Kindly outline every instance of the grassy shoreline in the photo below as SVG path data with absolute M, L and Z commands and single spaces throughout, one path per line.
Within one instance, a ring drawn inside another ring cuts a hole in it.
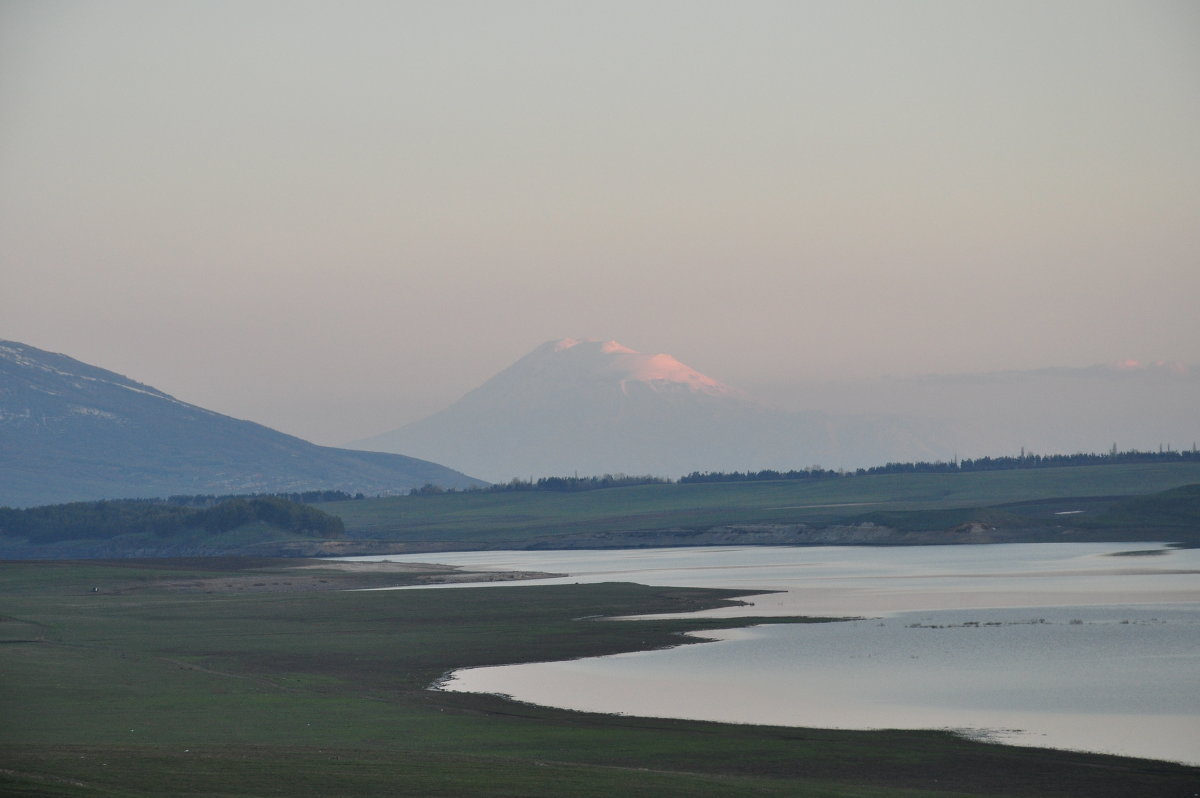
M 1200 780 L 1200 769 L 1170 763 L 972 742 L 944 732 L 857 732 L 598 715 L 514 703 L 498 697 L 428 690 L 448 670 L 481 665 L 562 659 L 693 643 L 679 632 L 752 625 L 756 618 L 592 622 L 587 617 L 682 612 L 739 600 L 740 591 L 649 587 L 625 583 L 529 587 L 514 591 L 477 589 L 352 592 L 333 590 L 252 591 L 256 581 L 268 586 L 297 561 L 229 561 L 0 563 L 0 792 L 44 796 L 607 795 L 619 790 L 634 795 L 944 796 L 1191 796 Z M 233 588 L 211 592 L 178 590 L 181 581 L 228 578 Z M 325 576 L 359 586 L 375 573 L 329 571 Z

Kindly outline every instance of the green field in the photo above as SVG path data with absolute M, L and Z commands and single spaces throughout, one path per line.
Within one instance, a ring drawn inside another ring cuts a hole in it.
M 1200 483 L 1200 462 L 1170 462 L 943 473 L 897 473 L 792 480 L 638 485 L 578 491 L 524 490 L 449 492 L 303 505 L 268 499 L 236 500 L 199 511 L 141 501 L 87 502 L 20 510 L 0 508 L 0 557 L 15 559 L 74 559 L 237 555 L 301 557 L 428 552 L 477 549 L 581 549 L 713 545 L 893 545 L 1120 540 L 1200 545 L 1200 497 L 1191 494 L 1173 499 L 1173 510 L 1156 497 L 1165 491 Z M 301 521 L 280 523 L 278 518 L 246 520 L 229 508 L 257 502 Z M 199 521 L 203 514 L 223 513 L 231 523 L 215 529 Z M 190 520 L 175 517 L 182 513 L 201 514 Z
M 323 509 L 342 518 L 350 538 L 392 541 L 438 547 L 520 548 L 532 544 L 549 546 L 572 535 L 638 530 L 693 529 L 732 524 L 847 524 L 880 519 L 879 513 L 909 513 L 907 523 L 926 526 L 970 520 L 969 515 L 921 516 L 932 511 L 981 508 L 1022 503 L 1019 514 L 1035 525 L 1048 522 L 1057 506 L 1030 504 L 1063 498 L 1091 499 L 1090 508 L 1102 510 L 1119 497 L 1144 495 L 1200 481 L 1200 463 L 1089 466 L 939 474 L 888 474 L 825 480 L 648 485 L 571 493 L 537 492 L 473 492 L 361 500 L 320 505 Z M 894 515 L 883 521 L 899 522 Z
M 294 589 L 297 561 L 228 560 L 0 563 L 0 794 L 18 796 L 579 796 L 623 794 L 634 796 L 1193 796 L 1200 770 L 1151 761 L 983 744 L 936 732 L 849 732 L 605 716 L 530 707 L 496 698 L 425 690 L 442 673 L 457 667 L 570 657 L 679 644 L 678 631 L 750 622 L 697 620 L 597 622 L 587 616 L 686 610 L 715 605 L 731 592 L 620 584 L 378 592 L 260 592 Z M 310 572 L 340 587 L 356 585 L 354 576 Z

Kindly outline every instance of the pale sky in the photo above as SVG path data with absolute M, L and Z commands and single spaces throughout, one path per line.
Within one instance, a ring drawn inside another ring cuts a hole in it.
M 340 2 L 0 0 L 0 337 L 60 352 L 151 384 L 193 403 L 332 445 L 387 430 L 441 408 L 544 341 L 570 336 L 615 339 L 639 351 L 670 353 L 706 374 L 742 388 L 798 380 L 1088 365 L 1130 359 L 1200 362 L 1200 3 L 1145 0 L 848 1 Z

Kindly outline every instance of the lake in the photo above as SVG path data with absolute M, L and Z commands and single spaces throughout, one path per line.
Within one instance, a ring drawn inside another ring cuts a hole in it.
M 1174 550 L 1152 544 L 1088 544 L 894 547 L 758 547 L 600 551 L 474 552 L 355 558 L 439 562 L 476 568 L 548 571 L 569 574 L 566 578 L 497 584 L 497 589 L 516 589 L 521 584 L 632 581 L 648 584 L 776 590 L 780 593 L 747 598 L 751 605 L 707 611 L 704 615 L 828 615 L 861 617 L 865 620 L 803 625 L 773 624 L 706 635 L 717 642 L 607 657 L 457 671 L 443 689 L 501 693 L 522 701 L 591 711 L 753 723 L 841 728 L 939 728 L 1008 743 L 1110 752 L 1200 764 L 1200 550 Z

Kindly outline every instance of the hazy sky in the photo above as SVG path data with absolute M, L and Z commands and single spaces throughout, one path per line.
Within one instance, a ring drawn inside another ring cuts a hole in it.
M 0 336 L 67 354 L 154 385 L 186 400 L 329 444 L 381 432 L 438 409 L 544 341 L 568 336 L 616 339 L 639 351 L 665 351 L 715 378 L 746 388 L 797 379 L 1076 366 L 1127 359 L 1200 361 L 1200 3 L 1140 1 L 718 2 L 561 2 L 253 2 L 0 0 Z

